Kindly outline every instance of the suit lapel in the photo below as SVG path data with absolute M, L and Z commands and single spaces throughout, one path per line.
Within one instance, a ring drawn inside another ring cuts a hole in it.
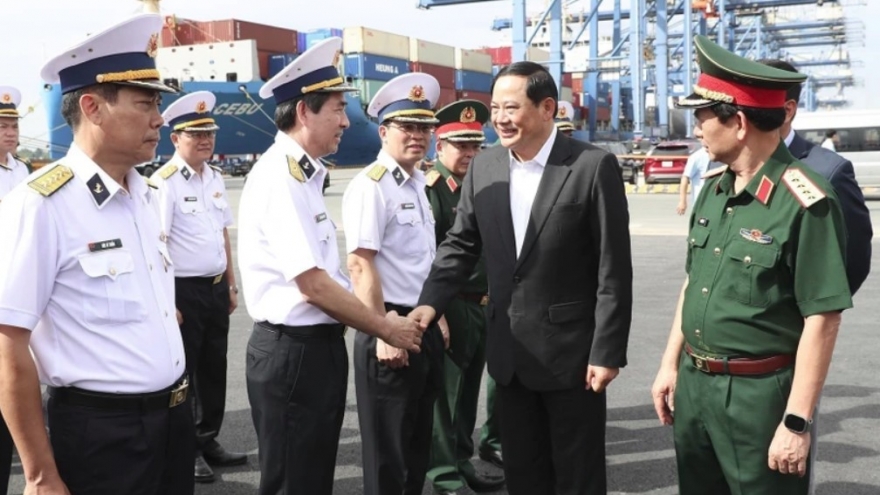
M 789 150 L 794 157 L 798 159 L 802 159 L 806 157 L 809 153 L 810 149 L 810 143 L 796 133 L 789 147 Z
M 533 204 L 528 225 L 519 258 L 517 260 L 516 269 L 520 266 L 529 253 L 546 222 L 551 210 L 571 171 L 566 162 L 571 153 L 565 136 L 558 133 L 540 181 L 539 186 Z
M 510 155 L 503 147 L 504 153 L 499 151 L 497 160 L 491 162 L 489 170 L 491 188 L 494 192 L 494 200 L 491 204 L 496 205 L 495 216 L 501 242 L 504 250 L 511 260 L 516 260 L 516 245 L 511 213 L 510 184 Z

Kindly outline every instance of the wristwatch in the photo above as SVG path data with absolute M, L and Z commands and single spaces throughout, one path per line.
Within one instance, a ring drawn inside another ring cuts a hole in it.
M 786 428 L 792 432 L 798 434 L 802 434 L 808 432 L 813 421 L 792 413 L 786 413 L 783 419 L 783 423 Z
M 229 286 L 229 290 L 235 293 L 235 294 L 239 294 L 239 288 L 235 285 L 231 285 L 233 286 Z

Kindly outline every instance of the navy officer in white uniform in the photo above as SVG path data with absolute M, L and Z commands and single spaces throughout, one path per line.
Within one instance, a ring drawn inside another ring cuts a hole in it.
M 92 495 L 188 495 L 193 493 L 192 462 L 194 451 L 192 412 L 187 397 L 186 360 L 175 312 L 173 271 L 158 213 L 158 201 L 153 188 L 133 167 L 153 158 L 163 120 L 159 112 L 160 93 L 175 91 L 160 82 L 154 59 L 162 17 L 144 13 L 96 34 L 48 61 L 41 74 L 46 83 L 61 83 L 63 117 L 73 130 L 73 142 L 66 157 L 44 168 L 4 198 L 0 214 L 0 354 L 0 405 L 20 455 L 27 485 L 24 493 Z M 48 416 L 51 444 L 42 418 L 39 380 L 48 385 Z
M 21 117 L 17 108 L 20 104 L 21 94 L 16 88 L 8 86 L 0 86 L 0 201 L 17 185 L 23 181 L 29 174 L 28 166 L 16 158 L 14 153 L 18 147 L 19 139 L 19 121 Z M 4 433 L 0 431 L 0 449 L 0 464 L 4 464 L 6 446 Z M 0 468 L 0 493 L 7 493 L 3 488 L 2 468 Z M 11 442 L 9 451 L 11 456 Z M 0 429 L 5 428 L 0 424 Z
M 213 482 L 215 477 L 210 465 L 221 466 L 241 465 L 247 462 L 246 454 L 227 451 L 217 440 L 225 412 L 229 316 L 237 306 L 238 289 L 235 279 L 228 229 L 234 223 L 222 173 L 205 163 L 213 156 L 217 126 L 211 114 L 217 98 L 209 91 L 197 91 L 177 99 L 163 112 L 164 124 L 172 129 L 171 140 L 177 152 L 152 178 L 158 187 L 160 215 L 163 227 L 168 237 L 168 249 L 175 267 L 176 305 L 182 316 L 181 326 L 195 411 L 196 445 L 194 476 L 196 482 Z
M 378 314 L 393 310 L 407 315 L 416 304 L 436 251 L 434 218 L 425 192 L 426 178 L 417 165 L 425 157 L 436 122 L 433 110 L 440 93 L 439 83 L 432 75 L 411 72 L 392 79 L 379 90 L 368 107 L 368 113 L 378 121 L 382 147 L 375 163 L 364 169 L 350 182 L 343 196 L 343 218 L 349 267 L 355 295 Z M 433 406 L 442 384 L 443 339 L 435 326 L 425 333 L 422 354 L 413 354 L 363 333 L 356 335 L 354 356 L 357 403 L 362 441 L 365 495 L 421 494 L 427 471 L 432 440 Z
M 348 360 L 344 337 L 346 324 L 406 349 L 418 351 L 423 329 L 395 313 L 378 313 L 366 307 L 349 292 L 349 282 L 340 269 L 336 229 L 322 198 L 322 184 L 326 171 L 319 158 L 336 152 L 344 130 L 350 125 L 345 113 L 345 93 L 354 89 L 345 85 L 336 68 L 343 40 L 335 36 L 317 44 L 296 59 L 261 88 L 259 96 L 276 100 L 275 122 L 279 131 L 273 144 L 254 166 L 242 194 L 239 213 L 239 263 L 246 306 L 255 323 L 247 348 L 246 376 L 249 400 L 258 440 L 261 477 L 259 493 L 263 495 L 293 494 L 326 495 L 332 494 L 338 442 L 345 406 L 348 372 Z

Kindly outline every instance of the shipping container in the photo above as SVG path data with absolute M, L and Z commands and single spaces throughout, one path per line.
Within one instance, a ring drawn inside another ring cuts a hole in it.
M 259 50 L 277 53 L 297 53 L 298 36 L 296 31 L 282 28 L 232 19 L 196 23 L 197 27 L 204 32 L 207 42 L 244 40 L 251 39 L 256 41 Z
M 459 91 L 472 91 L 488 93 L 491 89 L 493 79 L 492 75 L 487 73 L 463 70 L 456 70 L 456 82 L 455 89 Z
M 265 50 L 258 50 L 257 55 L 258 62 L 259 68 L 259 78 L 266 82 L 269 78 L 269 58 L 276 53 Z
M 574 93 L 579 94 L 584 92 L 584 79 L 574 78 L 572 82 L 572 89 Z
M 165 25 L 162 29 L 162 41 L 161 46 L 167 47 L 198 44 L 206 42 L 206 34 L 198 27 L 198 23 L 183 20 L 179 20 L 171 26 Z
M 305 51 L 307 46 L 306 33 L 301 31 L 297 33 L 297 53 L 301 53 Z
M 413 72 L 421 72 L 429 74 L 436 78 L 441 88 L 446 88 L 455 91 L 455 69 L 451 67 L 443 67 L 430 64 L 415 62 L 410 62 L 410 70 Z
M 378 55 L 399 59 L 408 59 L 410 50 L 408 37 L 368 28 L 362 27 L 348 27 L 343 30 L 343 49 L 345 53 L 362 53 Z
M 597 121 L 610 121 L 611 112 L 609 107 L 605 107 L 599 106 L 601 107 L 597 107 L 597 111 L 596 116 Z
M 486 47 L 479 50 L 491 55 L 493 65 L 499 65 L 503 66 L 512 64 L 512 51 L 511 47 Z M 549 60 L 549 51 L 534 47 L 529 47 L 527 54 L 527 60 L 535 62 L 545 62 Z
M 499 65 L 493 65 L 492 69 L 492 73 L 493 77 L 496 76 L 503 66 Z
M 304 51 L 310 48 L 320 42 L 332 37 L 342 37 L 342 29 L 326 28 L 324 29 L 320 29 L 305 33 L 304 39 L 305 39 L 304 47 L 300 45 L 300 50 Z
M 572 73 L 563 73 L 562 76 L 562 86 L 565 87 L 572 88 L 573 86 L 573 82 Z
M 560 101 L 564 101 L 571 102 L 573 101 L 573 98 L 572 89 L 563 87 L 561 91 L 560 97 Z
M 362 79 L 388 81 L 399 75 L 404 74 L 409 72 L 409 62 L 404 59 L 397 59 L 378 55 L 361 53 L 359 54 L 347 54 L 344 59 L 344 64 L 343 73 L 345 77 L 349 77 L 353 79 Z
M 379 90 L 388 81 L 384 80 L 357 79 L 351 82 L 354 87 L 358 88 L 360 101 L 366 106 L 372 101 L 372 99 Z
M 460 48 L 455 48 L 455 68 L 459 70 L 465 70 L 477 72 L 487 73 L 491 74 L 493 70 L 493 62 L 491 56 L 487 53 L 477 50 L 464 49 Z
M 269 56 L 268 78 L 272 78 L 284 69 L 288 65 L 294 61 L 298 54 L 288 53 L 283 53 L 281 54 L 273 54 Z
M 491 94 L 487 92 L 465 91 L 459 91 L 457 94 L 459 99 L 470 99 L 479 101 L 483 103 L 488 107 L 492 106 L 491 105 Z
M 409 39 L 410 44 L 409 61 L 423 63 L 445 67 L 455 68 L 455 49 L 454 47 L 426 41 L 413 38 Z
M 452 88 L 447 88 L 441 87 L 439 96 L 438 101 L 435 106 L 435 109 L 439 109 L 454 102 L 458 100 L 456 91 Z

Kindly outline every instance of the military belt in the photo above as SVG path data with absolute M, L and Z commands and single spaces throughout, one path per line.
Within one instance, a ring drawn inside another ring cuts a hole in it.
M 255 323 L 262 329 L 273 333 L 277 333 L 279 337 L 282 335 L 290 337 L 336 338 L 344 337 L 346 333 L 346 326 L 342 324 L 320 324 L 301 326 L 292 326 L 277 324 L 262 321 Z
M 187 377 L 184 377 L 173 385 L 161 391 L 141 394 L 119 394 L 90 391 L 73 387 L 47 387 L 48 392 L 51 398 L 59 403 L 63 404 L 107 410 L 125 410 L 146 412 L 172 408 L 185 403 L 189 386 Z
M 795 360 L 794 355 L 778 355 L 756 358 L 722 358 L 699 355 L 687 344 L 685 350 L 695 368 L 707 374 L 720 374 L 754 376 L 768 374 L 790 366 Z

